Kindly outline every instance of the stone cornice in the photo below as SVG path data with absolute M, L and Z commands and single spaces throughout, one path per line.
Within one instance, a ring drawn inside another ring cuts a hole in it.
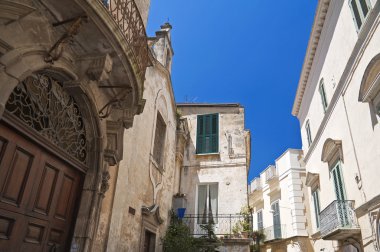
M 292 115 L 298 116 L 299 111 L 308 80 L 309 74 L 310 74 L 314 59 L 319 42 L 320 37 L 323 29 L 326 17 L 330 2 L 330 0 L 319 0 L 310 37 L 309 40 L 303 65 L 299 81 L 295 99 L 292 110 Z

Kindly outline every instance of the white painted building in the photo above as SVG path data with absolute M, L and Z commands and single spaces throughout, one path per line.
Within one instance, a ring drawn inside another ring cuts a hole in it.
M 312 244 L 307 231 L 309 215 L 307 190 L 305 190 L 306 170 L 299 161 L 302 156 L 302 150 L 288 149 L 275 161 L 275 165 L 271 165 L 261 172 L 259 177 L 255 178 L 250 182 L 249 191 L 249 203 L 253 210 L 253 230 L 263 230 L 266 237 L 262 246 L 262 251 L 290 251 L 312 251 Z
M 307 182 L 312 224 L 309 231 L 315 241 L 314 246 L 315 251 L 379 251 L 380 229 L 380 188 L 377 183 L 380 179 L 379 167 L 380 161 L 380 47 L 380 1 L 372 0 L 319 0 L 318 5 L 292 112 L 300 121 L 305 166 L 307 173 Z

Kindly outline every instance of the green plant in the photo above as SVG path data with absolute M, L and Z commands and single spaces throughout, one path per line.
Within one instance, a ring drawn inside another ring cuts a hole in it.
M 196 238 L 196 242 L 197 246 L 199 252 L 213 252 L 218 250 L 216 250 L 220 245 L 221 247 L 222 243 L 220 239 L 216 236 L 214 231 L 215 227 L 215 225 L 212 221 L 207 224 L 201 225 L 200 226 L 201 228 L 206 234 L 198 238 Z
M 192 252 L 197 251 L 195 238 L 191 235 L 188 226 L 180 220 L 176 214 L 172 210 L 170 218 L 170 223 L 164 237 L 162 238 L 163 246 L 163 252 L 177 252 L 179 251 L 184 252 Z
M 240 224 L 242 228 L 243 232 L 250 232 L 251 230 L 251 214 L 252 210 L 249 206 L 245 206 L 241 209 L 240 213 L 244 219 L 240 220 Z
M 252 251 L 255 252 L 260 252 L 260 245 L 265 239 L 265 234 L 261 231 L 263 230 L 255 230 L 257 231 L 253 231 L 251 236 L 255 242 L 254 246 Z
M 235 235 L 240 234 L 240 233 L 242 230 L 240 221 L 236 223 L 235 224 L 232 228 L 232 233 Z

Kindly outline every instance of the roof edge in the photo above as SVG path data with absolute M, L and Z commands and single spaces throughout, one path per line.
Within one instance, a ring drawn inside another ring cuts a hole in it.
M 319 0 L 310 36 L 302 68 L 298 85 L 292 109 L 292 116 L 298 116 L 303 97 L 306 87 L 311 69 L 319 42 L 320 37 L 323 29 L 327 13 L 331 0 Z

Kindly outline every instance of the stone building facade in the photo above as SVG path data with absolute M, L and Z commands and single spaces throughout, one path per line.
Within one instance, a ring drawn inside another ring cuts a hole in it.
M 378 168 L 380 161 L 380 109 L 380 87 L 379 83 L 380 55 L 379 43 L 380 39 L 380 1 L 373 0 L 359 1 L 340 1 L 320 0 L 318 5 L 292 112 L 300 121 L 304 156 L 303 161 L 307 171 L 306 185 L 308 186 L 312 224 L 309 232 L 315 241 L 314 245 L 315 251 L 380 251 L 380 190 L 377 184 L 380 178 Z
M 143 111 L 145 102 L 143 95 L 146 68 L 154 59 L 150 57 L 144 25 L 147 20 L 149 1 L 143 1 L 139 9 L 134 1 L 107 1 L 106 6 L 101 0 L 70 0 L 64 1 L 36 0 L 2 0 L 0 6 L 0 191 L 1 251 L 94 251 L 96 234 L 103 223 L 99 223 L 104 196 L 110 186 L 109 178 L 115 176 L 123 156 L 123 132 L 133 125 L 134 117 Z M 172 112 L 169 106 L 167 117 L 169 123 Z M 144 15 L 144 20 L 140 15 L 140 10 Z M 130 17 L 125 13 L 134 13 Z
M 219 215 L 234 214 L 238 214 L 243 206 L 247 206 L 247 178 L 250 160 L 250 132 L 245 128 L 244 113 L 244 108 L 238 104 L 177 104 L 178 111 L 182 118 L 187 120 L 189 136 L 184 152 L 183 163 L 180 172 L 180 194 L 184 194 L 186 198 L 186 215 L 197 215 L 209 220 Z M 223 232 L 221 224 L 216 224 L 216 233 Z M 193 225 L 198 225 L 195 221 Z
M 261 172 L 259 177 L 254 178 L 250 183 L 249 190 L 249 203 L 253 210 L 253 230 L 257 230 L 262 231 L 265 235 L 265 240 L 261 247 L 262 251 L 291 252 L 304 251 L 313 252 L 312 241 L 309 236 L 308 229 L 310 217 L 309 204 L 307 190 L 305 185 L 306 179 L 306 172 L 305 168 L 300 161 L 302 157 L 302 150 L 288 149 L 275 161 L 275 165 L 271 165 Z
M 147 68 L 143 97 L 146 101 L 144 111 L 135 118 L 133 126 L 125 131 L 123 138 L 124 148 L 123 160 L 120 162 L 112 183 L 113 190 L 109 190 L 109 203 L 103 205 L 101 222 L 103 227 L 99 229 L 99 251 L 161 251 L 161 239 L 164 235 L 168 224 L 170 211 L 175 188 L 176 158 L 176 138 L 177 119 L 170 74 L 171 60 L 173 53 L 170 41 L 170 24 L 161 25 L 161 30 L 157 32 L 155 37 L 149 39 L 149 45 L 152 52 L 152 66 Z M 103 239 L 108 236 L 108 240 Z

